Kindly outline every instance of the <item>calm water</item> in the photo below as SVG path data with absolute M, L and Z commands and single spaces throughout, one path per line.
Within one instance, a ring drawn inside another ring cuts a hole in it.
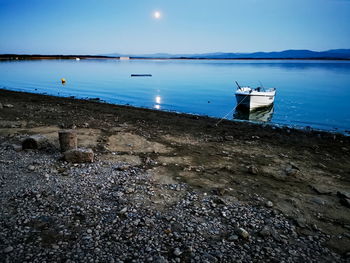
M 226 118 L 231 119 L 245 119 L 265 121 L 280 124 L 296 126 L 310 126 L 317 129 L 345 131 L 350 129 L 350 63 L 337 61 L 218 61 L 210 60 L 206 61 L 176 60 L 132 60 L 128 61 L 110 60 L 43 60 L 39 61 L 22 61 L 0 62 L 0 87 L 8 89 L 64 96 L 75 96 L 79 98 L 93 98 L 97 97 L 108 102 L 119 104 L 129 104 L 135 106 L 212 116 L 222 118 L 236 106 L 234 94 L 236 87 L 233 81 L 237 80 L 242 85 L 258 86 L 260 81 L 267 87 L 276 87 L 277 91 L 274 108 L 249 115 L 244 113 L 232 111 Z M 133 73 L 151 73 L 153 77 L 129 77 Z M 60 79 L 65 78 L 68 82 L 63 86 Z

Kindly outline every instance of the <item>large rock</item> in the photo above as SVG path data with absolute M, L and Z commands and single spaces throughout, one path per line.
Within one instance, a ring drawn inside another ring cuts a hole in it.
M 24 139 L 22 142 L 22 149 L 40 149 L 45 148 L 49 145 L 49 141 L 48 140 L 45 136 L 39 134 L 37 135 L 33 135 L 29 137 Z
M 94 161 L 94 154 L 92 150 L 93 149 L 78 148 L 76 149 L 72 149 L 65 152 L 64 153 L 64 159 L 69 162 L 76 163 L 81 163 L 90 162 L 90 163 Z

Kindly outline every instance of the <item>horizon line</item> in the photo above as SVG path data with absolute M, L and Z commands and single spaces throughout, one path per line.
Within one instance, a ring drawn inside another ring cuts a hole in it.
M 57 53 L 46 53 L 42 54 L 34 52 L 32 53 L 0 53 L 0 56 L 9 55 L 35 56 L 109 56 L 113 54 L 123 56 L 141 56 L 160 55 L 158 54 L 165 55 L 171 55 L 175 56 L 182 55 L 187 55 L 191 56 L 195 55 L 218 54 L 237 54 L 242 55 L 246 54 L 265 53 L 279 53 L 287 51 L 308 51 L 312 52 L 319 53 L 327 52 L 337 50 L 345 50 L 350 51 L 350 48 L 337 48 L 333 49 L 329 49 L 320 51 L 316 51 L 308 49 L 290 49 L 271 51 L 259 51 L 245 52 L 223 51 L 199 52 L 191 53 L 187 53 L 178 52 L 174 53 L 168 52 L 151 52 L 147 53 L 147 52 L 142 53 L 116 52 L 93 54 L 79 54 Z

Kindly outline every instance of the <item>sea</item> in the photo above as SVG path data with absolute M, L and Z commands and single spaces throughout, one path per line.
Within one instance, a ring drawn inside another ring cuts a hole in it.
M 0 61 L 0 88 L 4 89 L 66 97 L 72 97 L 86 99 L 99 99 L 108 103 L 154 109 L 161 111 L 168 111 L 207 116 L 235 121 L 248 121 L 304 129 L 316 129 L 350 134 L 350 61 L 284 60 L 167 60 L 133 59 L 129 60 L 109 59 L 87 59 L 75 60 L 59 59 L 57 60 L 22 60 Z M 277 92 L 273 107 L 253 112 L 247 112 L 236 108 L 235 92 L 236 88 L 236 81 L 242 86 L 276 88 Z M 139 77 L 132 77 L 131 74 L 151 74 L 151 76 Z M 67 80 L 63 85 L 61 78 Z

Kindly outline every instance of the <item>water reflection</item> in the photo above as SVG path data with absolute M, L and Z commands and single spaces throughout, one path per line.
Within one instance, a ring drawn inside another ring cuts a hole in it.
M 156 96 L 155 98 L 156 106 L 155 104 L 154 108 L 159 110 L 161 108 L 160 103 L 161 105 L 161 97 L 160 96 Z
M 272 118 L 274 110 L 274 106 L 272 104 L 272 106 L 264 108 L 258 109 L 252 110 L 254 111 L 249 111 L 249 109 L 243 108 L 237 108 L 234 113 L 233 117 L 234 119 L 245 120 L 255 121 L 264 122 L 270 122 Z

